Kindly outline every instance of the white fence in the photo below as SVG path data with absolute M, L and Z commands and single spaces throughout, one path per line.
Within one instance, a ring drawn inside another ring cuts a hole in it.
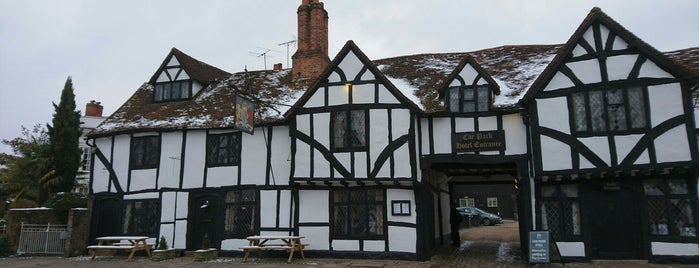
M 26 224 L 22 223 L 19 244 L 17 254 L 26 254 L 30 253 L 39 254 L 63 254 L 67 235 L 67 225 L 35 224 Z

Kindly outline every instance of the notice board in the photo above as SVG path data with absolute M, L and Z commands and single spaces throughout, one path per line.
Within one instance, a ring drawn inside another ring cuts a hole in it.
M 550 252 L 549 250 L 550 240 L 549 231 L 529 231 L 529 263 L 550 263 Z

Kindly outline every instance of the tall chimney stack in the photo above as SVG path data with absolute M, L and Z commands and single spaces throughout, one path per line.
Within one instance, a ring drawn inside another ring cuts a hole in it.
M 86 107 L 85 116 L 100 117 L 102 117 L 103 107 L 100 102 L 96 102 L 95 100 L 91 100 L 90 102 L 86 104 Z
M 292 57 L 292 71 L 295 77 L 312 78 L 318 77 L 330 63 L 328 55 L 328 13 L 324 8 L 324 4 L 318 0 L 303 0 L 297 11 L 298 21 L 298 36 L 297 51 Z

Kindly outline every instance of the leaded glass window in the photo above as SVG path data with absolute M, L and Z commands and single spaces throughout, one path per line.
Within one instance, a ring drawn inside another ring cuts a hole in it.
M 332 192 L 332 219 L 331 232 L 334 237 L 343 238 L 380 238 L 385 237 L 384 226 L 385 228 L 384 212 L 386 211 L 385 202 L 384 191 L 380 189 L 375 189 L 371 190 L 337 190 Z
M 448 89 L 448 94 L 447 105 L 451 113 L 461 113 L 484 112 L 489 110 L 491 96 L 490 95 L 490 90 L 488 85 L 482 85 L 478 86 L 454 87 Z
M 154 96 L 154 101 L 156 102 L 173 101 L 189 99 L 190 98 L 191 84 L 189 80 L 182 80 L 171 82 L 159 83 L 155 85 Z
M 352 110 L 348 111 L 341 111 L 333 112 L 331 118 L 331 124 L 333 133 L 332 142 L 332 148 L 337 151 L 354 151 L 365 150 L 367 145 L 367 114 L 365 110 Z
M 224 209 L 224 236 L 227 238 L 242 238 L 256 234 L 255 224 L 258 209 L 256 199 L 257 201 L 257 191 L 249 189 L 247 190 L 240 190 L 230 191 L 226 193 Z
M 208 167 L 219 166 L 234 166 L 239 165 L 240 161 L 241 145 L 241 135 L 239 131 L 234 133 L 216 134 L 209 134 L 207 140 L 207 153 L 206 162 Z
M 694 218 L 694 207 L 691 202 L 693 197 L 690 193 L 689 185 L 686 179 L 651 179 L 643 181 L 644 191 L 646 198 L 650 230 L 651 235 L 662 236 L 689 237 L 696 237 L 696 228 Z
M 541 187 L 541 226 L 543 230 L 549 230 L 553 236 L 563 240 L 567 237 L 580 236 L 582 233 L 580 211 L 578 196 L 578 184 L 568 184 L 566 185 L 546 185 Z
M 160 222 L 160 214 L 161 205 L 159 199 L 142 199 L 140 200 L 126 200 L 124 203 L 124 216 L 122 224 L 122 230 L 125 235 L 133 235 L 154 237 L 158 237 L 158 233 Z
M 617 88 L 579 92 L 571 94 L 569 99 L 572 110 L 571 113 L 571 121 L 573 125 L 574 133 L 586 135 L 603 134 L 609 132 L 614 133 L 638 130 L 645 130 L 648 126 L 648 121 L 646 105 L 646 91 L 644 87 L 629 87 L 627 88 Z
M 160 136 L 144 136 L 142 137 L 132 137 L 130 147 L 130 165 L 131 169 L 145 169 L 156 168 L 158 167 L 160 152 Z

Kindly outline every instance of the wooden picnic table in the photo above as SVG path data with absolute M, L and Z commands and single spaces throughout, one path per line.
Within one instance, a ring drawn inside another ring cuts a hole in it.
M 92 257 L 93 261 L 98 251 L 103 250 L 123 250 L 127 251 L 130 250 L 130 254 L 127 261 L 131 261 L 136 251 L 145 250 L 148 256 L 150 256 L 150 248 L 152 245 L 147 244 L 147 240 L 150 237 L 144 236 L 107 236 L 103 237 L 98 237 L 96 240 L 98 241 L 98 245 L 91 245 L 86 248 L 92 251 Z
M 247 261 L 250 252 L 257 251 L 261 257 L 261 251 L 272 250 L 285 250 L 289 252 L 289 256 L 287 262 L 291 264 L 294 252 L 299 251 L 302 258 L 305 258 L 303 251 L 308 244 L 304 244 L 300 241 L 305 237 L 301 236 L 251 236 L 246 238 L 249 242 L 249 246 L 244 246 L 240 248 L 244 250 L 245 254 L 243 262 Z

